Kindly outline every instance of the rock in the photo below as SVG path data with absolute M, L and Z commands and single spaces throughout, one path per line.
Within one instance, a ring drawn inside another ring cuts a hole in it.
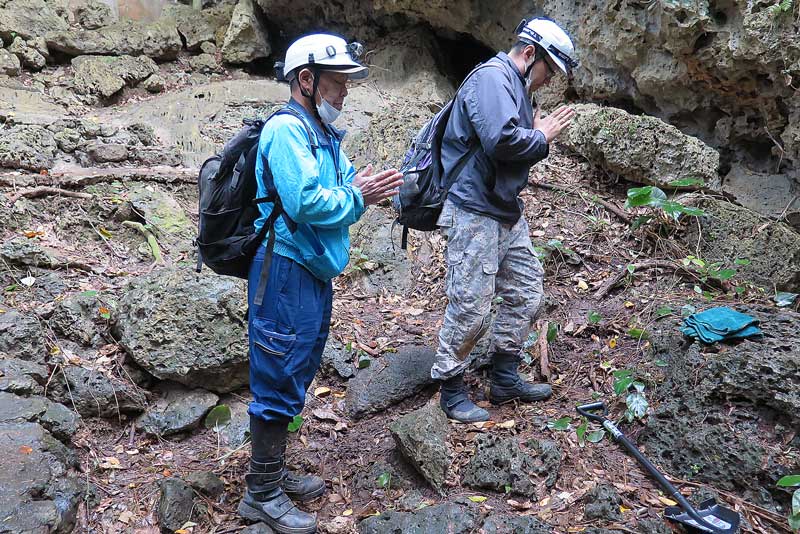
M 78 149 L 83 139 L 78 131 L 70 128 L 66 128 L 54 134 L 54 138 L 59 148 L 66 153 L 71 153 Z
M 554 528 L 533 517 L 525 516 L 491 514 L 484 522 L 482 529 L 482 534 L 552 534 Z
M 130 157 L 135 161 L 143 166 L 181 166 L 183 162 L 183 157 L 181 151 L 176 147 L 170 147 L 166 148 L 158 146 L 159 147 L 137 147 L 134 154 Z M 180 240 L 170 243 L 180 251 L 189 252 L 190 244 L 194 239 L 184 242 Z
M 233 12 L 222 46 L 222 58 L 225 62 L 235 64 L 242 64 L 251 62 L 257 59 L 267 58 L 272 51 L 268 40 L 267 31 L 258 14 L 253 0 L 239 0 Z
M 673 534 L 674 531 L 670 528 L 665 520 L 659 519 L 644 519 L 639 521 L 638 529 L 641 534 Z
M 224 483 L 218 476 L 211 472 L 206 471 L 190 473 L 185 479 L 186 483 L 198 492 L 214 499 L 220 496 L 224 491 Z
M 698 218 L 698 224 L 690 224 L 681 239 L 693 249 L 699 245 L 698 253 L 705 262 L 722 262 L 725 266 L 737 270 L 736 279 L 749 281 L 772 290 L 774 286 L 781 291 L 800 292 L 800 235 L 784 223 L 777 223 L 750 210 L 722 200 L 692 195 L 687 195 L 680 198 L 682 203 L 701 208 L 706 214 Z M 748 265 L 738 266 L 734 264 L 737 259 L 751 260 Z M 774 251 L 765 255 L 764 251 Z
M 183 46 L 173 20 L 166 18 L 149 24 L 127 20 L 118 22 L 100 29 L 90 30 L 74 30 L 54 31 L 47 34 L 46 39 L 48 47 L 71 56 L 96 55 L 123 56 L 121 55 L 139 56 L 143 55 L 156 60 L 163 61 L 174 60 Z
M 44 0 L 15 0 L 2 3 L 4 4 L 0 8 L 0 38 L 9 43 L 17 36 L 27 39 L 44 36 L 51 31 L 65 31 L 69 28 L 67 22 L 54 10 L 54 3 Z
M 3 445 L 3 453 L 0 457 L 0 515 L 3 519 L 3 529 L 7 532 L 72 532 L 82 494 L 79 481 L 71 474 L 71 468 L 76 466 L 74 454 L 37 423 L 26 422 L 22 423 L 0 423 L 0 441 Z
M 208 41 L 201 43 L 200 48 L 202 52 L 206 54 L 215 55 L 218 51 L 217 46 L 213 43 Z
M 151 93 L 159 93 L 163 91 L 165 87 L 165 81 L 163 77 L 158 74 L 153 74 L 144 81 L 143 85 L 146 90 Z
M 796 220 L 800 215 L 800 205 L 791 202 L 800 191 L 798 183 L 787 174 L 771 174 L 754 172 L 741 165 L 734 165 L 724 179 L 722 189 L 734 197 L 735 202 L 762 215 L 778 219 L 785 214 L 787 221 Z M 800 226 L 792 225 L 797 231 Z
M 107 418 L 118 418 L 122 413 L 129 414 L 135 414 L 140 413 L 145 409 L 147 398 L 145 391 L 133 384 L 127 376 L 118 376 L 108 371 L 95 370 L 77 366 L 68 365 L 63 367 L 62 371 L 55 376 L 48 390 L 48 395 L 53 399 L 72 407 L 82 416 L 86 417 L 97 416 Z
M 346 350 L 346 348 L 338 341 L 329 337 L 323 352 L 321 359 L 321 374 L 325 376 L 333 376 L 334 372 L 340 377 L 346 379 L 352 378 L 355 374 L 355 369 L 352 363 L 352 353 Z
M 77 430 L 78 419 L 75 413 L 60 404 L 52 402 L 45 398 L 37 396 L 23 397 L 8 392 L 0 392 L 0 423 L 11 423 L 34 422 L 40 424 L 61 440 L 66 442 L 74 435 Z
M 354 521 L 352 517 L 336 516 L 325 522 L 320 525 L 322 533 L 331 534 L 349 534 L 355 531 Z
M 698 139 L 685 135 L 676 128 L 656 118 L 643 115 L 632 115 L 620 109 L 589 104 L 573 105 L 577 116 L 561 138 L 562 143 L 572 150 L 607 170 L 615 173 L 632 182 L 655 185 L 664 188 L 673 188 L 669 183 L 678 180 L 690 178 L 701 178 L 710 188 L 719 189 L 720 181 L 718 175 L 719 153 Z
M 74 84 L 76 91 L 82 94 L 91 94 L 98 95 L 104 98 L 109 98 L 127 85 L 133 85 L 147 78 L 158 71 L 158 67 L 153 60 L 145 56 L 136 57 L 128 56 L 113 57 L 109 56 L 80 56 L 72 60 L 74 72 Z
M 158 517 L 159 525 L 163 531 L 174 532 L 182 527 L 186 522 L 191 520 L 194 506 L 194 494 L 190 486 L 180 479 L 174 478 L 169 478 L 159 481 L 159 487 L 161 491 L 158 508 Z
M 511 438 L 501 438 L 491 435 L 478 436 L 476 442 L 477 446 L 475 455 L 463 471 L 463 483 L 471 487 L 482 489 L 490 489 L 504 493 L 509 486 L 511 493 L 519 494 L 531 499 L 541 498 L 537 493 L 537 484 L 543 481 L 547 487 L 553 487 L 557 478 L 561 460 L 561 451 L 553 441 L 524 440 Z
M 432 533 L 465 534 L 473 532 L 479 525 L 479 515 L 478 508 L 465 504 L 448 503 L 424 508 L 413 512 L 401 512 L 389 511 L 365 519 L 359 525 L 358 530 L 359 534 L 379 534 L 392 533 L 415 534 Z
M 248 413 L 249 403 L 242 400 L 239 395 L 226 395 L 221 398 L 219 403 L 228 406 L 231 412 L 231 421 L 220 430 L 221 441 L 229 448 L 235 449 L 244 444 L 249 437 L 250 425 L 250 417 Z
M 4 135 L 0 139 L 0 166 L 15 169 L 24 169 L 38 172 L 44 169 L 50 169 L 54 164 L 54 159 L 57 145 L 53 134 L 43 127 L 34 125 L 14 125 L 4 131 Z
M 366 495 L 370 495 L 377 490 L 382 489 L 380 478 L 389 475 L 392 490 L 410 490 L 422 484 L 423 480 L 404 460 L 400 453 L 390 455 L 388 459 L 379 459 L 370 464 L 365 468 L 357 468 L 353 474 L 352 485 L 354 493 L 360 493 Z
M 6 309 L 5 313 L 0 314 L 0 352 L 17 359 L 38 364 L 44 364 L 47 358 L 47 354 L 43 339 L 41 328 L 38 320 L 35 316 L 27 315 L 12 309 Z M 0 257 L 4 256 L 0 252 Z
M 351 246 L 353 251 L 349 271 L 356 267 L 360 270 L 352 275 L 358 279 L 367 293 L 374 295 L 382 291 L 404 295 L 412 287 L 414 280 L 411 271 L 411 263 L 406 254 L 399 246 L 399 233 L 392 234 L 393 222 L 396 214 L 387 209 L 376 207 L 367 211 L 363 217 L 351 227 Z
M 49 266 L 55 261 L 35 240 L 19 237 L 17 237 L 3 243 L 0 247 L 0 258 L 12 265 L 23 266 Z
M 217 62 L 215 56 L 205 53 L 189 58 L 189 66 L 192 71 L 209 74 L 223 72 L 224 70 Z
M 47 366 L 16 358 L 12 358 L 0 353 L 0 391 L 22 395 L 38 395 L 44 392 L 43 386 L 47 381 L 50 374 Z
M 619 510 L 621 499 L 619 495 L 614 487 L 606 484 L 597 484 L 594 488 L 587 493 L 584 498 L 585 505 L 584 516 L 585 520 L 595 520 L 618 521 L 623 518 Z
M 46 40 L 41 36 L 37 37 L 29 38 L 27 40 L 27 45 L 34 50 L 40 54 L 43 58 L 48 59 L 50 58 L 49 50 L 47 47 Z
M 121 298 L 117 322 L 112 326 L 119 342 L 138 365 L 161 380 L 173 380 L 191 387 L 200 387 L 217 392 L 231 391 L 247 383 L 249 370 L 245 318 L 246 302 L 244 281 L 215 275 L 206 270 L 200 275 L 187 267 L 182 269 L 161 269 L 133 280 Z
M 447 445 L 447 438 L 450 428 L 449 420 L 436 403 L 430 401 L 427 405 L 396 420 L 389 427 L 399 449 L 406 458 L 439 493 L 443 494 L 446 477 L 450 462 Z
M 153 127 L 144 123 L 134 123 L 127 126 L 126 129 L 129 133 L 133 134 L 143 146 L 154 146 L 157 142 L 157 138 Z
M 93 30 L 108 26 L 115 22 L 115 17 L 110 5 L 98 0 L 88 0 L 79 6 L 74 10 L 76 20 L 84 29 Z
M 15 76 L 19 75 L 21 68 L 21 64 L 19 58 L 6 49 L 0 49 L 0 74 L 8 76 Z
M 173 5 L 166 5 L 164 9 L 164 16 L 176 19 L 177 30 L 183 39 L 186 47 L 189 51 L 196 51 L 206 44 L 221 42 L 229 25 L 234 6 L 231 2 L 208 9 L 204 9 L 199 17 L 196 10 L 189 6 L 177 4 Z M 209 53 L 203 48 L 203 52 Z
M 26 42 L 19 36 L 14 38 L 13 43 L 9 46 L 8 51 L 16 55 L 22 64 L 29 69 L 34 71 L 38 71 L 46 66 L 46 58 L 34 49 L 28 46 Z
M 52 314 L 48 322 L 55 332 L 66 338 L 88 347 L 94 345 L 101 345 L 105 343 L 100 329 L 97 322 L 104 321 L 98 311 L 100 307 L 114 308 L 114 304 L 106 302 L 98 297 L 97 292 L 74 293 L 57 302 Z
M 350 417 L 357 419 L 369 414 L 378 412 L 415 394 L 434 381 L 430 378 L 430 372 L 435 356 L 435 350 L 419 346 L 405 346 L 396 353 L 388 353 L 377 359 L 373 359 L 370 366 L 362 370 L 349 382 L 346 397 L 346 408 Z
M 196 235 L 196 226 L 188 217 L 183 209 L 174 197 L 162 188 L 152 185 L 140 183 L 131 186 L 128 192 L 128 198 L 135 212 L 145 219 L 155 232 L 161 243 L 168 251 L 175 254 L 188 253 L 193 250 L 192 243 Z M 137 152 L 146 152 L 144 149 Z
M 199 426 L 207 412 L 217 404 L 218 396 L 207 391 L 198 389 L 188 390 L 182 387 L 168 387 L 164 395 L 155 404 L 150 406 L 146 411 L 137 421 L 137 427 L 152 435 L 165 436 L 178 433 L 195 428 Z
M 88 147 L 88 153 L 95 163 L 101 163 L 122 162 L 128 159 L 129 155 L 128 147 L 122 144 L 99 142 L 101 141 L 92 142 Z
M 652 330 L 651 342 L 655 358 L 662 358 L 666 363 L 664 380 L 659 384 L 653 396 L 655 409 L 639 442 L 649 458 L 671 475 L 713 485 L 717 489 L 733 492 L 764 506 L 774 506 L 769 491 L 785 470 L 800 471 L 800 461 L 794 460 L 785 466 L 781 444 L 786 433 L 778 426 L 760 424 L 763 420 L 783 421 L 793 429 L 800 424 L 800 385 L 795 378 L 800 375 L 800 344 L 800 314 L 768 307 L 739 305 L 736 310 L 758 317 L 765 335 L 762 340 L 746 340 L 727 346 L 721 351 L 705 350 L 697 343 L 686 344 L 678 329 L 680 319 L 661 319 Z
M 259 522 L 248 526 L 239 532 L 242 534 L 274 534 L 274 530 L 264 523 Z

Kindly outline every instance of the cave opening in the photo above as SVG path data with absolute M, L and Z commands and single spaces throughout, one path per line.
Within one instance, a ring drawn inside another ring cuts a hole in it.
M 497 52 L 479 41 L 469 34 L 461 34 L 445 35 L 440 32 L 434 33 L 438 51 L 436 55 L 437 66 L 440 72 L 448 78 L 456 87 L 472 69 L 479 63 L 484 62 L 494 56 Z

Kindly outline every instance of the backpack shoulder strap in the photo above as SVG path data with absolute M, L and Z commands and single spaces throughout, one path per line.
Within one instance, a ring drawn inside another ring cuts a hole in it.
M 316 134 L 312 130 L 306 119 L 302 115 L 301 113 L 289 106 L 285 106 L 272 114 L 267 120 L 278 115 L 291 115 L 298 119 L 304 127 L 308 136 L 311 150 L 313 155 L 316 157 L 316 153 L 319 146 Z

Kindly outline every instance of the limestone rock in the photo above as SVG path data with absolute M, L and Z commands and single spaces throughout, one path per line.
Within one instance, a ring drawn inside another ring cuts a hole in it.
M 355 374 L 354 366 L 352 362 L 353 356 L 339 341 L 329 338 L 322 354 L 320 372 L 327 376 L 334 376 L 334 373 L 340 377 L 346 379 L 352 378 Z
M 429 403 L 423 407 L 403 416 L 390 425 L 390 430 L 400 451 L 423 476 L 438 492 L 443 493 L 445 481 L 450 462 L 447 446 L 447 437 L 450 427 L 448 419 L 437 403 Z
M 679 331 L 680 319 L 663 319 L 652 328 L 651 341 L 655 358 L 662 358 L 666 363 L 664 380 L 659 384 L 653 396 L 658 402 L 639 441 L 649 458 L 669 474 L 711 484 L 716 488 L 740 494 L 756 503 L 771 506 L 771 496 L 762 488 L 774 488 L 773 482 L 787 470 L 792 473 L 800 470 L 800 462 L 795 460 L 785 467 L 780 443 L 785 436 L 780 427 L 760 425 L 763 420 L 785 421 L 786 426 L 795 429 L 800 423 L 800 386 L 796 379 L 800 372 L 798 337 L 800 333 L 800 314 L 768 307 L 739 305 L 736 309 L 759 319 L 765 335 L 761 340 L 746 340 L 726 346 L 720 351 L 705 350 L 697 343 L 686 344 Z
M 209 410 L 215 406 L 218 400 L 218 396 L 214 394 L 200 389 L 190 390 L 180 387 L 167 387 L 164 396 L 151 406 L 147 410 L 137 421 L 137 426 L 149 434 L 161 436 L 166 436 L 195 428 L 201 423 L 203 418 Z
M 47 381 L 50 375 L 47 366 L 28 361 L 10 357 L 0 352 L 0 391 L 12 393 L 19 395 L 37 395 L 44 392 L 43 386 Z
M 102 332 L 98 324 L 102 319 L 98 311 L 101 306 L 108 307 L 113 307 L 113 305 L 103 301 L 98 296 L 97 292 L 84 292 L 69 295 L 57 303 L 49 320 L 49 324 L 56 333 L 66 338 L 86 346 L 98 345 L 106 343 L 101 336 Z
M 153 60 L 145 56 L 134 57 L 125 55 L 120 57 L 106 56 L 81 56 L 73 59 L 72 63 L 74 71 L 74 85 L 76 90 L 83 94 L 95 94 L 107 99 L 127 85 L 134 85 L 159 71 Z
M 22 64 L 29 69 L 34 71 L 38 71 L 45 67 L 46 63 L 46 59 L 36 50 L 28 46 L 26 42 L 21 37 L 17 36 L 13 41 L 7 50 L 17 56 Z
M 245 315 L 246 306 L 244 282 L 236 279 L 214 275 L 207 270 L 199 275 L 189 268 L 179 269 L 161 269 L 133 280 L 120 301 L 120 307 L 114 330 L 121 344 L 136 363 L 153 375 L 163 380 L 173 380 L 191 387 L 200 387 L 217 392 L 227 392 L 248 383 L 248 369 Z
M 46 362 L 47 354 L 43 341 L 44 337 L 37 317 L 21 313 L 12 309 L 6 309 L 5 313 L 0 314 L 0 351 L 8 356 L 28 362 L 42 364 Z
M 146 90 L 151 93 L 159 93 L 163 91 L 165 87 L 165 80 L 161 75 L 157 74 L 153 74 L 144 81 L 143 85 Z
M 698 139 L 685 135 L 676 128 L 654 117 L 632 115 L 620 109 L 587 104 L 573 105 L 577 115 L 561 139 L 564 145 L 604 168 L 619 175 L 632 182 L 655 185 L 664 188 L 669 188 L 669 182 L 690 178 L 700 178 L 711 188 L 718 188 L 720 181 L 718 175 L 719 153 Z
M 0 258 L 12 265 L 23 266 L 50 266 L 54 261 L 51 255 L 42 248 L 35 240 L 19 237 L 4 242 L 0 247 Z
M 430 372 L 435 356 L 435 350 L 419 346 L 402 347 L 397 353 L 388 353 L 379 358 L 373 360 L 370 366 L 362 370 L 349 382 L 346 397 L 346 408 L 350 417 L 357 419 L 369 414 L 381 411 L 389 406 L 415 394 L 434 381 L 430 378 Z
M 800 291 L 800 234 L 786 224 L 772 221 L 750 210 L 723 200 L 691 195 L 681 197 L 682 203 L 701 208 L 706 214 L 698 218 L 699 225 L 695 224 L 689 225 L 682 239 L 689 246 L 693 248 L 699 245 L 700 258 L 708 262 L 723 262 L 724 266 L 737 269 L 736 279 L 753 282 L 763 287 L 795 292 Z M 750 259 L 749 265 L 735 266 L 736 259 Z
M 597 484 L 594 488 L 587 493 L 584 498 L 585 505 L 584 516 L 585 520 L 598 520 L 617 521 L 621 520 L 622 516 L 619 510 L 621 499 L 615 488 L 607 484 Z
M 128 191 L 128 198 L 134 210 L 147 220 L 161 242 L 162 247 L 175 254 L 187 253 L 193 248 L 191 244 L 196 234 L 196 227 L 189 219 L 182 207 L 171 194 L 159 187 L 146 184 L 135 184 Z M 163 149 L 155 149 L 157 153 L 162 154 L 161 164 L 173 163 L 165 157 Z M 148 153 L 147 150 L 139 149 L 140 157 Z
M 129 158 L 129 151 L 126 145 L 115 143 L 108 143 L 98 141 L 91 143 L 88 147 L 88 153 L 94 162 L 101 163 L 123 162 Z
M 528 516 L 507 515 L 493 514 L 485 519 L 482 529 L 482 532 L 486 534 L 553 534 L 553 527 L 542 522 L 534 517 Z
M 158 507 L 158 516 L 159 524 L 163 531 L 173 532 L 180 529 L 186 522 L 191 520 L 194 506 L 194 494 L 190 486 L 183 481 L 177 478 L 168 478 L 160 481 L 158 485 L 161 491 Z
M 121 413 L 134 414 L 142 412 L 145 408 L 147 399 L 145 391 L 133 384 L 127 376 L 118 376 L 110 372 L 69 365 L 63 367 L 62 372 L 56 375 L 49 388 L 48 395 L 53 399 L 74 408 L 80 415 L 86 417 L 97 416 L 107 418 L 117 418 Z
M 36 396 L 24 397 L 5 392 L 0 392 L 0 423 L 15 423 L 30 422 L 39 423 L 52 434 L 63 441 L 68 442 L 77 430 L 78 418 L 76 414 L 61 404 L 53 402 L 43 397 Z
M 72 474 L 71 470 L 75 465 L 74 454 L 36 422 L 19 423 L 0 423 L 0 440 L 3 444 L 3 453 L 0 457 L 0 517 L 4 517 L 3 528 L 8 532 L 72 532 L 82 494 L 80 482 Z
M 463 483 L 474 488 L 483 488 L 503 492 L 509 486 L 511 492 L 532 499 L 541 498 L 537 494 L 537 483 L 543 481 L 548 488 L 553 486 L 557 478 L 561 460 L 561 451 L 555 443 L 550 441 L 523 440 L 511 438 L 501 438 L 490 435 L 477 437 L 477 447 L 475 455 L 463 472 Z
M 83 4 L 79 5 L 75 10 L 75 17 L 77 21 L 84 29 L 93 30 L 108 26 L 115 22 L 115 16 L 110 6 L 102 1 L 96 0 L 88 0 Z
M 431 532 L 439 532 L 451 534 L 465 534 L 474 532 L 479 525 L 479 515 L 478 508 L 463 504 L 448 503 L 424 508 L 413 512 L 401 512 L 389 511 L 367 518 L 359 524 L 358 530 L 359 534 L 381 534 L 389 532 L 416 533 Z
M 30 125 L 15 125 L 6 130 L 0 140 L 0 167 L 29 170 L 37 172 L 46 169 L 50 169 L 54 164 L 54 160 L 57 144 L 52 133 L 40 126 Z
M 229 2 L 224 4 L 203 10 L 199 13 L 190 6 L 178 4 L 165 6 L 164 16 L 175 18 L 178 31 L 185 43 L 186 48 L 190 51 L 196 51 L 205 43 L 222 43 L 222 38 L 218 39 L 217 35 L 223 35 L 229 26 L 234 5 Z
M 49 2 L 45 0 L 11 0 L 4 3 L 0 9 L 0 38 L 9 43 L 13 40 L 15 36 L 19 36 L 27 40 L 36 37 L 41 37 L 52 31 L 68 30 L 68 23 L 57 13 L 53 2 Z
M 78 149 L 82 140 L 80 133 L 76 130 L 70 128 L 66 128 L 55 133 L 54 138 L 59 148 L 66 153 L 71 153 Z
M 267 31 L 259 17 L 254 0 L 239 0 L 233 12 L 231 19 L 222 47 L 222 57 L 225 62 L 235 64 L 243 64 L 259 59 L 269 57 L 271 50 L 267 35 Z
M 8 76 L 16 76 L 20 74 L 21 64 L 19 58 L 6 49 L 0 49 L 0 74 Z
M 207 471 L 202 471 L 200 472 L 194 472 L 185 477 L 185 481 L 194 489 L 200 493 L 215 499 L 221 495 L 224 491 L 224 483 L 218 476 L 211 472 Z
M 234 449 L 244 444 L 249 437 L 250 427 L 250 415 L 248 414 L 249 402 L 243 401 L 239 395 L 227 395 L 220 398 L 219 404 L 223 404 L 229 407 L 231 414 L 231 421 L 220 430 L 221 441 L 230 448 Z
M 190 69 L 195 72 L 205 73 L 208 74 L 222 72 L 223 70 L 220 64 L 217 62 L 215 57 L 207 53 L 203 53 L 196 56 L 191 57 L 189 61 Z
M 96 30 L 74 30 L 54 31 L 47 34 L 46 38 L 48 47 L 72 56 L 93 55 L 128 55 L 135 56 L 144 55 L 156 60 L 166 61 L 175 59 L 182 48 L 182 43 L 173 19 L 165 18 L 149 24 L 125 20 Z

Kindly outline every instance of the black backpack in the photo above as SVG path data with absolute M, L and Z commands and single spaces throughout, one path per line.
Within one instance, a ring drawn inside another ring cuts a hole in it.
M 221 152 L 207 159 L 201 167 L 198 180 L 199 192 L 199 222 L 198 235 L 195 243 L 198 248 L 197 272 L 205 264 L 218 274 L 247 279 L 252 260 L 268 232 L 267 251 L 259 280 L 254 303 L 261 305 L 271 264 L 276 232 L 271 231 L 278 217 L 282 217 L 290 232 L 296 232 L 297 225 L 283 210 L 271 173 L 265 163 L 263 179 L 267 192 L 265 197 L 257 198 L 256 161 L 259 156 L 258 143 L 261 132 L 267 121 L 280 114 L 290 114 L 300 119 L 308 134 L 312 153 L 316 156 L 317 144 L 308 124 L 297 111 L 287 106 L 277 111 L 264 120 L 244 120 L 245 126 L 226 143 Z M 257 233 L 254 224 L 260 215 L 259 204 L 264 202 L 274 203 L 274 208 L 262 228 Z
M 449 189 L 455 182 L 466 164 L 480 147 L 479 141 L 474 143 L 449 176 L 444 176 L 441 160 L 441 145 L 458 91 L 474 73 L 486 67 L 502 68 L 500 64 L 487 62 L 477 66 L 467 75 L 451 100 L 422 127 L 412 141 L 400 169 L 404 176 L 404 182 L 397 195 L 392 198 L 392 204 L 397 214 L 397 223 L 403 225 L 402 244 L 404 250 L 407 246 L 408 229 L 431 231 L 437 229 L 436 225 Z

